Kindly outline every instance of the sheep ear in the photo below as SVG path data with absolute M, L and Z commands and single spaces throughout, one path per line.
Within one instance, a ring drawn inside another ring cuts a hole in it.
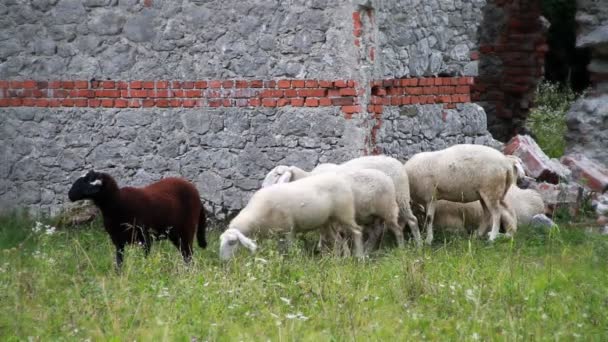
M 236 230 L 235 232 L 238 238 L 239 242 L 253 253 L 255 252 L 257 248 L 257 244 L 253 241 L 241 233 L 240 231 Z
M 292 177 L 293 174 L 291 170 L 287 170 L 289 171 L 285 171 L 279 178 L 278 177 L 277 184 L 282 183 L 287 183 L 291 181 Z

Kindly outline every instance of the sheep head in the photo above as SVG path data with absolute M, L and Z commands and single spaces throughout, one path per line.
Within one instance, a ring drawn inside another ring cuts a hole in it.
M 290 166 L 280 165 L 274 168 L 269 172 L 265 178 L 262 183 L 262 188 L 264 188 L 274 184 L 290 182 L 293 176 L 293 172 Z
M 84 199 L 90 199 L 96 195 L 100 192 L 104 185 L 104 174 L 92 170 L 87 173 L 76 180 L 72 185 L 68 193 L 68 196 L 71 201 L 76 201 Z
M 230 228 L 220 235 L 220 259 L 225 261 L 231 259 L 234 255 L 238 247 L 239 243 L 243 245 L 253 253 L 256 251 L 257 247 L 256 243 L 244 235 L 237 229 L 234 228 Z

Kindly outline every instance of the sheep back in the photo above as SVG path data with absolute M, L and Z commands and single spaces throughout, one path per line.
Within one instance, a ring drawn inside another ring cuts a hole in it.
M 480 199 L 479 191 L 483 189 L 491 198 L 502 199 L 509 187 L 515 180 L 513 162 L 505 157 L 502 153 L 489 147 L 478 145 L 463 144 L 453 146 L 439 151 L 418 153 L 405 163 L 405 167 L 410 180 L 410 188 L 412 199 L 419 203 L 428 203 L 434 195 L 436 199 L 443 199 L 455 202 L 471 202 Z
M 286 183 L 278 184 L 258 190 L 252 197 L 244 209 L 231 221 L 229 228 L 235 228 L 244 233 L 269 231 L 289 231 L 293 229 L 297 231 L 304 231 L 313 230 L 325 225 L 339 214 L 354 217 L 354 203 L 353 194 L 349 184 L 343 177 L 334 173 L 325 173 Z

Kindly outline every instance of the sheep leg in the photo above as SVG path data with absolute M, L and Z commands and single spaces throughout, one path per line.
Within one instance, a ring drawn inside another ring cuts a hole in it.
M 413 238 L 417 246 L 419 247 L 422 245 L 422 241 L 420 232 L 417 218 L 416 217 L 413 213 L 410 206 L 408 205 L 404 210 L 404 217 L 406 220 L 407 224 L 410 228 Z
M 433 238 L 433 224 L 435 212 L 436 207 L 435 202 L 432 198 L 431 201 L 428 202 L 426 206 L 426 216 L 425 220 L 426 226 L 426 232 L 427 234 L 425 242 L 427 245 L 431 245 Z
M 509 206 L 502 200 L 500 201 L 501 211 L 501 223 L 503 223 L 505 228 L 505 235 L 508 237 L 513 237 L 517 229 L 517 221 L 516 217 Z
M 116 259 L 116 263 L 117 269 L 119 269 L 120 270 L 122 266 L 124 258 L 124 252 L 125 244 L 124 242 L 120 242 L 114 247 L 116 247 L 116 251 L 115 255 Z
M 491 230 L 488 235 L 490 241 L 494 241 L 499 234 L 501 213 L 500 210 L 500 203 L 497 201 L 493 201 L 495 202 L 489 200 L 486 195 L 480 193 L 481 202 L 485 204 L 485 208 L 483 204 L 484 210 L 485 212 L 486 208 L 489 211 L 491 219 Z
M 374 221 L 371 229 L 366 229 L 368 236 L 364 243 L 364 251 L 368 252 L 376 248 L 378 244 L 378 240 L 379 240 L 383 233 L 385 228 L 384 224 L 383 224 L 375 220 Z M 401 226 L 397 224 L 400 230 L 402 230 Z
M 193 250 L 192 244 L 185 240 L 186 239 L 181 239 L 180 242 L 180 249 L 183 259 L 186 264 L 188 264 L 191 262 Z
M 486 202 L 480 195 L 480 202 L 482 209 L 482 215 L 477 231 L 477 236 L 478 238 L 482 238 L 485 234 L 487 232 L 487 228 L 491 217 L 491 213 Z
M 349 226 L 350 231 L 353 236 L 354 248 L 354 253 L 355 257 L 360 258 L 364 257 L 364 254 L 362 238 L 362 229 L 358 224 L 354 223 Z

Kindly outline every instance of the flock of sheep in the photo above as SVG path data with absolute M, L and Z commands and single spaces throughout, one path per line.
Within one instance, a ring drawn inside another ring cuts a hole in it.
M 341 164 L 319 164 L 310 173 L 297 167 L 280 165 L 269 172 L 259 189 L 221 235 L 219 256 L 223 261 L 232 258 L 240 244 L 254 253 L 258 245 L 251 239 L 252 235 L 263 236 L 270 232 L 287 233 L 289 242 L 299 232 L 318 231 L 320 249 L 333 249 L 342 254 L 350 254 L 350 245 L 356 257 L 361 257 L 377 246 L 379 239 L 387 228 L 395 235 L 398 246 L 404 246 L 404 226 L 408 225 L 417 246 L 423 244 L 418 221 L 412 209 L 424 213 L 427 245 L 433 241 L 433 226 L 451 229 L 477 230 L 477 235 L 481 237 L 488 233 L 489 240 L 495 240 L 503 226 L 506 236 L 512 236 L 516 231 L 518 223 L 527 225 L 535 214 L 544 214 L 544 203 L 539 194 L 532 190 L 522 190 L 516 186 L 517 179 L 524 176 L 519 159 L 482 145 L 460 144 L 439 151 L 417 153 L 404 164 L 394 158 L 386 156 L 367 156 L 356 158 Z M 191 259 L 195 234 L 200 247 L 206 247 L 205 232 L 205 213 L 197 190 L 190 182 L 179 178 L 167 178 L 142 188 L 124 187 L 120 189 L 109 174 L 91 171 L 74 182 L 69 192 L 70 200 L 90 199 L 102 212 L 105 227 L 115 245 L 117 265 L 122 265 L 125 244 L 141 243 L 148 254 L 153 237 L 167 237 L 181 252 L 186 263 Z

